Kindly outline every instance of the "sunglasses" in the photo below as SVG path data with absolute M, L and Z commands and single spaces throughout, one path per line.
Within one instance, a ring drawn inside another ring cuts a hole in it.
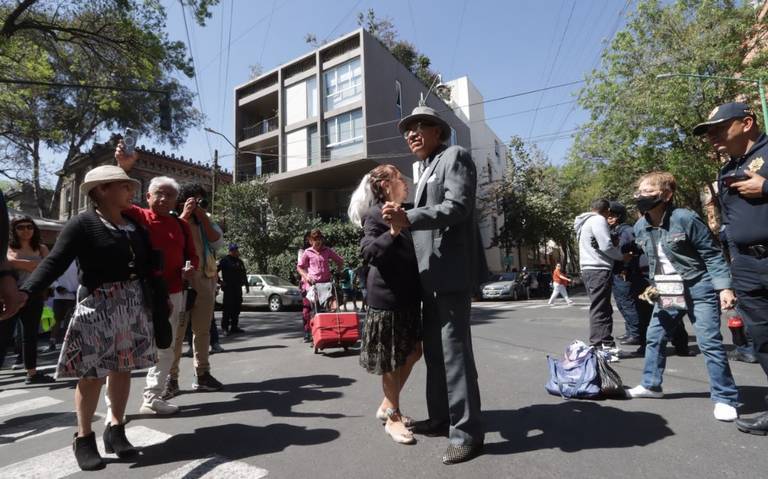
M 30 224 L 20 224 L 15 226 L 15 230 L 19 231 L 26 230 L 33 230 L 35 229 L 34 225 Z
M 428 122 L 419 122 L 412 126 L 408 127 L 408 129 L 404 132 L 403 137 L 407 140 L 412 134 L 416 135 L 417 134 L 419 135 L 423 133 L 424 129 L 434 127 L 438 125 Z

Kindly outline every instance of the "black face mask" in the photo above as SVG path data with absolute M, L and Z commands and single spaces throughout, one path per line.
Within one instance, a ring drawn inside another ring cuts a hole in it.
M 635 198 L 635 203 L 637 208 L 643 215 L 658 205 L 664 202 L 661 194 L 658 195 L 650 196 L 646 196 L 642 195 Z

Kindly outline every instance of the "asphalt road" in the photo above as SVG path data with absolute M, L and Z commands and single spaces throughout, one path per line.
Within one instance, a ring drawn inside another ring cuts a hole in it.
M 226 353 L 212 356 L 213 374 L 227 386 L 219 393 L 194 393 L 189 391 L 192 378 L 191 359 L 183 359 L 181 385 L 187 391 L 175 400 L 183 412 L 172 418 L 129 416 L 128 435 L 145 448 L 138 460 L 124 462 L 107 455 L 111 462 L 102 473 L 81 474 L 74 462 L 70 446 L 74 423 L 72 381 L 25 388 L 21 373 L 0 370 L 0 478 L 85 476 L 191 478 L 200 477 L 365 478 L 494 478 L 607 477 L 748 478 L 765 477 L 768 469 L 767 438 L 742 434 L 732 425 L 714 420 L 702 356 L 668 359 L 664 399 L 568 401 L 547 394 L 543 387 L 547 377 L 546 354 L 560 355 L 570 340 L 587 337 L 586 301 L 577 297 L 577 305 L 549 307 L 542 301 L 476 304 L 473 310 L 473 335 L 487 428 L 485 455 L 466 464 L 444 467 L 439 460 L 447 441 L 443 438 L 421 438 L 413 447 L 393 443 L 373 415 L 381 399 L 380 379 L 364 372 L 353 351 L 315 355 L 300 339 L 300 313 L 248 312 L 241 322 L 247 333 L 222 340 Z M 733 370 L 745 404 L 740 413 L 752 414 L 764 409 L 763 398 L 768 391 L 765 377 L 758 365 L 733 363 Z M 403 394 L 403 412 L 424 418 L 424 365 L 419 362 Z M 638 384 L 643 359 L 628 359 L 614 365 L 628 386 Z M 128 413 L 139 410 L 143 373 L 135 374 Z M 622 323 L 616 320 L 616 331 L 623 331 Z M 99 435 L 104 427 L 99 423 L 95 428 Z M 50 364 L 55 358 L 43 356 Z

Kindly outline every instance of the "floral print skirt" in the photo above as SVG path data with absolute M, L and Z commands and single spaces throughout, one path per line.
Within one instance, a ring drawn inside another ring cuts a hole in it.
M 66 333 L 56 371 L 56 378 L 104 378 L 111 371 L 128 371 L 153 367 L 157 360 L 153 326 L 140 281 L 130 281 L 105 283 L 84 297 L 78 292 L 78 302 Z M 81 285 L 80 291 L 86 291 Z
M 380 375 L 393 371 L 404 365 L 408 356 L 414 351 L 422 336 L 422 325 L 420 308 L 401 311 L 382 310 L 373 308 L 369 308 L 364 324 L 361 353 L 359 357 L 360 365 L 370 373 Z

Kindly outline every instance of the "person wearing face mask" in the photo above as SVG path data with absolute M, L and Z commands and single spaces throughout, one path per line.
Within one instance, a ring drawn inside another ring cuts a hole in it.
M 659 292 L 646 336 L 645 360 L 641 384 L 627 391 L 632 398 L 663 398 L 662 383 L 666 360 L 665 348 L 668 337 L 672 336 L 678 327 L 680 315 L 686 312 L 695 329 L 698 344 L 704 358 L 709 378 L 711 399 L 715 403 L 714 416 L 719 421 L 732 421 L 738 418 L 739 395 L 727 359 L 720 330 L 720 308 L 731 309 L 736 304 L 728 266 L 708 227 L 694 211 L 674 206 L 672 200 L 676 187 L 675 177 L 668 172 L 652 172 L 641 177 L 637 182 L 636 207 L 644 216 L 637 221 L 634 227 L 636 241 L 648 257 L 650 278 Z
M 732 260 L 731 265 L 734 286 L 739 302 L 739 309 L 754 343 L 755 357 L 768 376 L 768 270 L 768 184 L 765 180 L 768 175 L 768 137 L 759 129 L 753 110 L 745 103 L 736 102 L 719 105 L 710 114 L 707 120 L 696 126 L 692 132 L 696 135 L 703 136 L 716 152 L 729 158 L 722 168 L 718 177 L 718 199 Z M 768 411 L 755 417 L 739 419 L 736 423 L 738 429 L 744 432 L 760 435 L 768 435 Z

